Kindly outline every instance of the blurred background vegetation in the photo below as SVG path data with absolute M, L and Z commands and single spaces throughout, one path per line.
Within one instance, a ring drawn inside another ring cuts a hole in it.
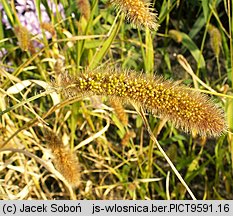
M 159 30 L 154 31 L 144 27 L 137 28 L 124 19 L 124 14 L 120 13 L 106 0 L 63 0 L 45 1 L 41 0 L 27 1 L 0 0 L 0 7 L 0 144 L 0 199 L 191 199 L 190 195 L 177 177 L 152 140 L 140 116 L 130 104 L 122 105 L 106 97 L 81 97 L 67 100 L 51 90 L 48 84 L 55 79 L 57 73 L 68 73 L 76 75 L 100 67 L 116 66 L 123 69 L 133 69 L 139 73 L 156 74 L 169 79 L 177 80 L 209 95 L 225 112 L 229 131 L 217 138 L 201 137 L 195 134 L 187 134 L 174 128 L 173 124 L 148 113 L 146 115 L 150 127 L 158 141 L 197 199 L 233 199 L 233 116 L 232 85 L 233 45 L 232 41 L 233 25 L 233 2 L 229 0 L 155 0 L 151 2 L 158 14 Z M 78 187 L 72 188 L 55 167 L 44 131 L 45 126 L 50 128 L 78 158 L 81 178 Z

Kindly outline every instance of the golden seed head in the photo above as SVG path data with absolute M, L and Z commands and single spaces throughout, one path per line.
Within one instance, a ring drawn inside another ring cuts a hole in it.
M 77 0 L 76 3 L 77 1 L 77 5 L 80 12 L 83 17 L 87 20 L 89 19 L 91 11 L 91 8 L 89 0 Z
M 147 3 L 143 0 L 110 0 L 110 2 L 114 5 L 120 10 L 126 14 L 126 18 L 127 18 L 129 22 L 131 22 L 137 26 L 144 26 L 149 28 L 149 29 L 157 31 L 159 25 L 157 19 L 157 15 L 153 9 L 151 8 L 149 3 Z
M 64 145 L 62 141 L 56 134 L 51 131 L 47 129 L 45 131 L 45 138 L 47 142 L 48 146 L 52 151 L 53 157 L 54 155 L 53 161 L 56 168 L 68 181 L 72 186 L 76 187 L 79 185 L 80 181 L 80 171 L 78 158 L 67 148 Z
M 24 51 L 30 50 L 29 49 L 31 41 L 31 37 L 29 32 L 26 27 L 22 26 L 19 26 L 14 28 L 17 39 L 18 39 L 20 48 Z
M 83 94 L 84 95 L 104 95 L 111 96 L 114 98 L 118 98 L 122 101 L 132 101 L 146 108 L 162 118 L 166 118 L 174 122 L 176 126 L 187 132 L 194 130 L 202 135 L 217 136 L 224 132 L 226 128 L 226 125 L 223 111 L 219 108 L 209 99 L 204 95 L 198 92 L 184 86 L 180 86 L 176 83 L 171 81 L 165 81 L 158 77 L 139 76 L 134 72 L 121 72 L 118 70 L 112 70 L 106 69 L 106 71 L 101 71 L 87 72 L 76 78 L 65 79 L 65 81 L 61 87 L 63 87 L 63 91 L 66 96 L 66 92 L 72 92 L 77 95 Z
M 122 101 L 120 101 L 115 98 L 111 99 L 110 100 L 110 105 L 113 107 L 116 114 L 121 123 L 125 126 L 129 125 L 128 124 L 128 118 L 127 114 L 126 114 L 123 106 L 121 102 Z
M 54 26 L 50 23 L 46 22 L 42 22 L 41 24 L 41 28 L 47 31 L 53 36 L 57 35 L 56 34 L 56 32 Z

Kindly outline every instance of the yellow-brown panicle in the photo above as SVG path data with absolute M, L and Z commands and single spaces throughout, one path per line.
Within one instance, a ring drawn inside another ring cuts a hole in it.
M 78 8 L 82 16 L 87 20 L 90 18 L 91 8 L 89 0 L 76 0 Z
M 31 37 L 29 32 L 26 27 L 22 26 L 17 26 L 14 28 L 17 39 L 18 39 L 20 48 L 24 51 L 28 51 L 30 46 L 31 41 Z
M 53 36 L 57 35 L 56 34 L 56 32 L 54 26 L 53 27 L 52 23 L 44 22 L 42 22 L 40 26 L 41 26 L 41 28 L 47 31 Z
M 152 30 L 157 30 L 159 25 L 157 19 L 157 15 L 152 7 L 150 7 L 150 3 L 148 3 L 143 0 L 110 0 L 111 3 L 116 6 L 116 8 L 120 10 L 126 14 L 126 19 L 127 17 L 128 21 L 134 24 L 139 27 L 139 26 L 143 26 L 147 27 Z
M 51 131 L 46 130 L 46 134 L 45 138 L 47 142 L 49 148 L 51 149 L 53 157 L 53 161 L 56 168 L 67 180 L 72 186 L 76 187 L 79 185 L 80 181 L 80 170 L 78 158 L 71 151 L 71 150 L 65 147 L 62 141 L 56 134 Z
M 126 114 L 123 106 L 121 102 L 121 101 L 114 99 L 116 98 L 111 98 L 113 99 L 110 99 L 110 105 L 113 107 L 116 114 L 116 115 L 123 125 L 126 126 L 128 125 L 128 118 L 127 114 Z
M 154 114 L 171 121 L 178 127 L 187 132 L 194 131 L 204 136 L 220 136 L 226 129 L 226 124 L 223 111 L 209 99 L 206 95 L 182 85 L 178 85 L 178 83 L 173 81 L 166 81 L 159 77 L 154 76 L 138 75 L 134 71 L 122 72 L 117 69 L 97 70 L 93 72 L 86 72 L 76 77 L 72 77 L 66 74 L 62 75 L 61 78 L 59 88 L 65 96 L 88 95 L 99 95 L 112 96 L 126 102 L 131 101 L 149 110 Z

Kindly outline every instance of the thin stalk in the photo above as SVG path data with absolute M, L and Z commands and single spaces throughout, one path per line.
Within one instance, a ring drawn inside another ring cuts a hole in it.
M 190 195 L 193 200 L 196 200 L 196 198 L 189 187 L 188 186 L 176 168 L 161 146 L 160 145 L 153 133 L 145 116 L 144 110 L 140 107 L 140 111 L 139 108 L 135 105 L 134 105 L 136 109 L 142 118 L 143 121 L 145 125 L 148 132 L 149 133 L 152 140 L 156 145 L 170 166 L 177 177 L 186 189 Z

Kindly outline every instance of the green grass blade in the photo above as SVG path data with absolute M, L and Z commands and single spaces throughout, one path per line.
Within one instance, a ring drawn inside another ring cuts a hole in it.
M 200 69 L 204 69 L 206 66 L 206 64 L 203 56 L 200 50 L 199 49 L 190 37 L 186 34 L 182 32 L 181 35 L 182 33 L 182 43 L 190 52 L 196 61 L 197 63 L 198 68 Z
M 203 12 L 198 18 L 194 24 L 188 35 L 189 35 L 189 37 L 193 39 L 200 31 L 204 26 L 206 23 L 205 18 Z
M 113 41 L 117 35 L 120 29 L 121 24 L 123 19 L 122 20 L 122 16 L 120 20 L 113 28 L 112 31 L 109 36 L 104 42 L 101 48 L 95 55 L 91 64 L 89 68 L 92 69 L 96 68 L 101 62 L 104 57 L 110 48 Z
M 14 27 L 14 21 L 13 12 L 10 5 L 9 6 L 9 1 L 5 0 L 2 0 L 1 2 L 5 12 L 12 27 L 13 25 Z
M 201 3 L 202 1 L 202 5 L 204 17 L 206 22 L 207 22 L 209 14 L 210 11 L 208 6 L 209 2 L 208 0 L 202 0 Z
M 154 54 L 153 41 L 151 33 L 147 27 L 146 32 L 146 50 L 145 55 L 146 53 L 146 59 L 144 61 L 145 68 L 147 73 L 153 73 L 154 69 Z

